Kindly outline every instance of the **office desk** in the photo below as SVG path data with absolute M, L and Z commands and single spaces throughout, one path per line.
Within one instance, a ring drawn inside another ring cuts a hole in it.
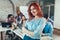
M 1 40 L 3 40 L 3 32 L 7 32 L 6 31 L 11 29 L 6 28 L 2 28 L 4 27 L 0 26 L 1 38 Z
M 22 32 L 23 31 L 19 28 L 13 30 L 12 28 L 5 28 L 1 26 L 0 26 L 1 38 L 1 40 L 3 40 L 3 32 L 7 32 L 5 31 L 10 30 L 15 33 L 15 34 L 23 39 L 24 35 Z
M 26 33 L 22 33 L 22 30 L 19 28 L 13 30 L 12 28 L 4 28 L 0 26 L 1 38 L 1 40 L 3 40 L 3 32 L 7 32 L 5 31 L 10 30 L 15 33 L 15 34 L 23 39 L 23 38 L 25 34 Z M 40 40 L 48 40 L 52 39 L 52 38 L 48 36 L 44 36 L 40 38 L 42 39 Z
M 18 36 L 22 38 L 22 40 L 25 34 L 21 32 L 23 31 L 19 28 L 18 28 L 14 30 L 10 30 L 13 32 Z

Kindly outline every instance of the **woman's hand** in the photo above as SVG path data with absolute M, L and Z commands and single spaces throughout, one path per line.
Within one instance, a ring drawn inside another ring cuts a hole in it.
M 28 30 L 24 27 L 22 27 L 22 32 L 26 34 L 26 35 L 33 36 L 34 34 L 35 33 Z

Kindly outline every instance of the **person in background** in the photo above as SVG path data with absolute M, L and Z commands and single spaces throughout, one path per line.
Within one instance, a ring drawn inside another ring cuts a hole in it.
M 19 28 L 22 26 L 21 21 L 22 23 L 22 18 L 23 14 L 22 13 L 19 9 L 19 7 L 17 7 L 16 10 L 17 16 L 15 17 L 16 19 L 17 26 L 19 26 Z
M 7 23 L 11 23 L 11 26 L 13 30 L 15 28 L 13 27 L 12 26 L 16 26 L 16 20 L 14 16 L 12 15 L 14 14 L 8 14 L 7 20 L 6 21 Z
M 43 30 L 43 34 L 44 34 L 48 36 L 52 37 L 53 33 L 53 27 L 52 23 L 48 21 L 48 14 L 46 14 L 45 13 L 44 18 L 46 18 L 47 21 L 44 29 Z
M 11 24 L 11 27 L 9 28 L 14 29 L 13 23 L 16 23 L 15 16 L 14 18 L 13 14 L 8 14 L 6 22 Z M 6 33 L 7 36 L 8 34 L 8 39 L 14 40 L 12 39 L 16 36 L 15 35 L 11 30 L 7 30 Z
M 25 25 L 26 21 L 27 20 L 25 16 L 23 14 L 22 18 L 22 22 L 20 23 L 22 23 L 22 27 Z
M 11 23 L 16 22 L 16 21 L 13 15 L 11 14 L 9 14 L 7 18 L 6 22 Z
M 24 27 L 22 27 L 22 32 L 25 33 L 23 40 L 40 40 L 42 31 L 44 29 L 46 22 L 46 20 L 43 16 L 43 15 L 40 5 L 36 2 L 34 2 L 30 4 L 28 8 L 28 12 L 29 18 L 26 22 Z
M 15 17 L 11 14 L 8 15 L 6 22 L 13 24 L 11 25 L 11 29 L 14 29 L 17 28 L 16 21 Z M 6 35 L 9 35 L 9 38 L 11 38 L 11 40 L 22 40 L 21 38 L 18 37 L 18 36 L 16 36 L 14 32 L 12 32 L 11 30 L 9 30 L 6 32 Z M 10 39 L 9 40 L 10 40 Z

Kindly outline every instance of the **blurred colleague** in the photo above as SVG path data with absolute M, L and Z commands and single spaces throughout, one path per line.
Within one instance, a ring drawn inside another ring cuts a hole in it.
M 46 20 L 43 16 L 43 14 L 41 8 L 39 4 L 35 2 L 34 2 L 30 4 L 28 10 L 29 20 L 27 20 L 24 27 L 22 27 L 22 32 L 26 33 L 25 34 L 23 40 L 40 40 L 42 31 L 44 29 L 46 22 Z
M 22 19 L 22 27 L 25 25 L 26 21 L 27 20 L 25 16 L 23 14 Z
M 16 23 L 15 16 L 14 18 L 13 14 L 8 14 L 6 22 L 12 24 L 10 25 L 11 27 L 9 28 L 14 29 L 15 28 L 13 24 L 14 23 Z M 7 30 L 6 33 L 7 36 L 8 34 L 8 38 L 11 38 L 11 40 L 13 39 L 15 35 L 11 30 Z
M 22 23 L 22 18 L 23 14 L 22 13 L 19 9 L 19 7 L 17 7 L 16 10 L 17 17 L 16 15 L 15 19 L 16 17 L 17 26 L 21 27 L 22 26 L 21 21 Z
M 14 14 L 8 14 L 8 16 L 6 22 L 11 24 L 11 27 L 14 26 L 16 26 L 16 20 L 14 16 L 12 15 Z M 14 28 L 15 27 L 13 27 L 13 28 Z
M 16 21 L 13 15 L 12 14 L 8 14 L 8 16 L 6 22 L 11 23 L 16 22 Z
M 47 21 L 44 29 L 43 28 L 43 33 L 48 36 L 52 37 L 53 31 L 53 26 L 51 22 L 49 21 L 48 20 L 48 14 L 46 14 L 45 13 L 44 18 L 46 18 Z
M 16 20 L 14 16 L 12 15 L 14 14 L 8 14 L 8 16 L 6 22 L 11 24 L 11 28 L 13 29 L 17 27 Z

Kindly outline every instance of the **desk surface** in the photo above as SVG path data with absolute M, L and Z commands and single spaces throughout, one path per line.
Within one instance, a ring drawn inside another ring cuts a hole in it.
M 14 30 L 12 30 L 15 34 L 23 39 L 24 35 L 22 32 L 23 31 L 19 28 L 18 28 Z
M 23 31 L 19 28 L 18 28 L 14 30 L 10 28 L 5 28 L 0 26 L 0 32 L 4 32 L 5 31 L 10 30 L 15 33 L 15 34 L 23 39 L 24 35 L 22 32 Z
M 15 33 L 15 34 L 23 39 L 23 38 L 25 34 L 21 32 L 23 31 L 19 28 L 18 28 L 14 30 L 13 30 L 10 28 L 4 28 L 0 26 L 0 32 L 4 32 L 5 31 L 10 30 Z M 51 40 L 51 37 L 45 36 L 46 37 L 42 37 L 42 39 L 46 38 L 50 38 Z
M 0 32 L 3 31 L 11 30 L 9 28 L 5 28 L 0 26 Z

